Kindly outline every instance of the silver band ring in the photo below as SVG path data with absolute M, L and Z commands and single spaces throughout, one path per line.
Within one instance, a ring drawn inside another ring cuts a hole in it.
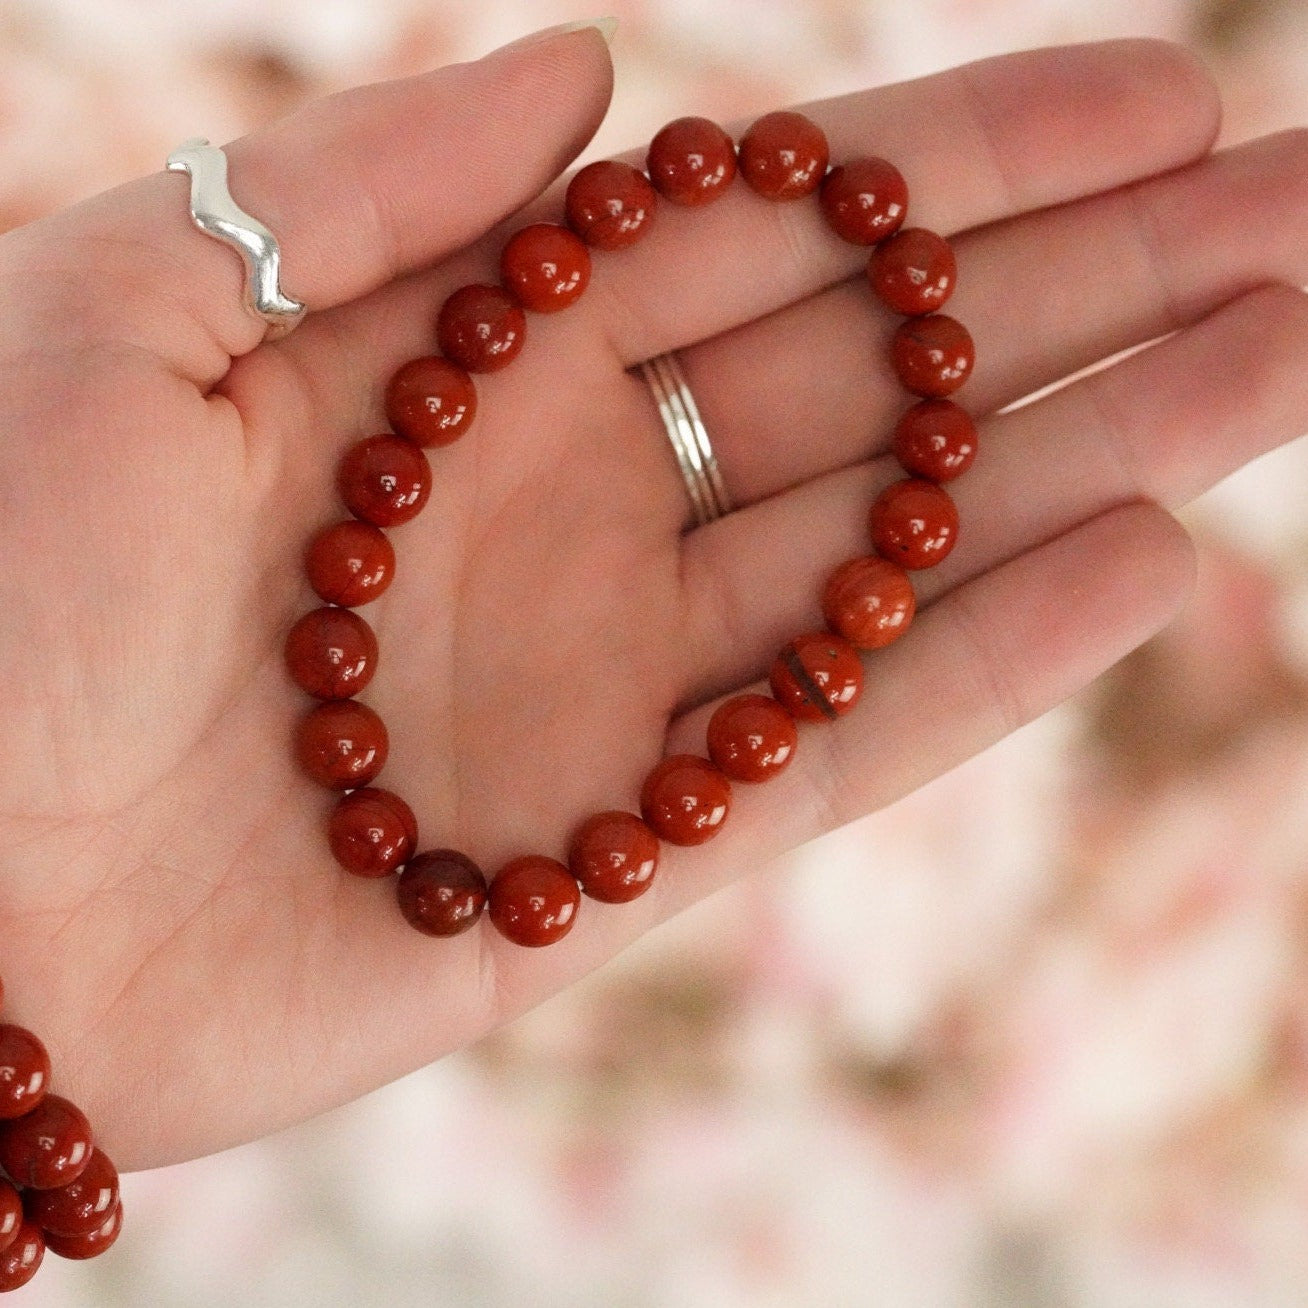
M 242 256 L 248 270 L 243 296 L 246 309 L 266 323 L 265 339 L 275 339 L 294 329 L 306 312 L 306 305 L 283 294 L 279 284 L 280 248 L 276 238 L 266 226 L 240 208 L 232 198 L 227 185 L 227 157 L 221 148 L 212 146 L 204 137 L 185 140 L 167 157 L 167 170 L 190 174 L 190 213 L 196 225 L 206 234 L 233 246 Z
M 652 392 L 671 443 L 695 513 L 696 524 L 701 526 L 733 511 L 706 429 L 675 354 L 669 353 L 641 363 L 641 371 Z

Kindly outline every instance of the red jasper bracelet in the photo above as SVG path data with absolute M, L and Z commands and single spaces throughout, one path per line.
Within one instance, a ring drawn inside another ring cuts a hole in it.
M 0 1293 L 16 1289 L 30 1281 L 41 1265 L 46 1249 L 68 1259 L 86 1259 L 104 1252 L 116 1239 L 123 1223 L 117 1171 L 106 1155 L 95 1145 L 91 1126 L 83 1113 L 67 1099 L 47 1092 L 52 1067 L 44 1045 L 30 1030 L 0 1022 Z M 0 981 L 0 1006 L 3 1002 L 3 985 Z
M 619 161 L 596 162 L 576 172 L 565 192 L 567 226 L 537 222 L 513 234 L 501 252 L 500 285 L 472 284 L 454 291 L 439 309 L 434 330 L 440 353 L 404 363 L 387 384 L 384 408 L 393 431 L 364 438 L 343 454 L 336 484 L 351 518 L 326 527 L 307 546 L 309 583 L 325 603 L 292 626 L 285 647 L 293 680 L 320 702 L 298 724 L 295 749 L 306 773 L 326 788 L 345 791 L 328 822 L 328 841 L 338 863 L 357 876 L 379 878 L 395 873 L 400 911 L 416 929 L 434 936 L 452 936 L 472 927 L 484 910 L 507 939 L 537 947 L 562 939 L 575 922 L 582 894 L 610 904 L 631 900 L 648 889 L 658 865 L 660 840 L 685 847 L 706 842 L 722 828 L 731 807 L 732 784 L 765 782 L 789 765 L 797 746 L 796 721 L 831 721 L 853 708 L 863 687 L 859 651 L 880 648 L 904 634 L 916 605 L 908 571 L 939 564 L 956 544 L 959 516 L 943 484 L 968 469 L 977 450 L 976 429 L 965 411 L 946 398 L 967 380 L 975 358 L 971 337 L 959 322 L 939 312 L 955 287 L 956 265 L 949 243 L 925 229 L 903 228 L 909 196 L 901 173 L 881 158 L 858 158 L 828 170 L 828 145 L 821 128 L 802 115 L 784 110 L 758 119 L 736 147 L 722 127 L 702 117 L 679 118 L 662 129 L 649 145 L 647 174 Z M 529 313 L 556 313 L 578 301 L 592 277 L 590 247 L 615 252 L 641 239 L 654 221 L 659 198 L 681 206 L 705 206 L 724 195 L 738 171 L 757 195 L 778 203 L 816 194 L 827 223 L 843 240 L 870 248 L 868 284 L 883 303 L 906 318 L 890 341 L 890 361 L 903 386 L 917 398 L 895 426 L 892 449 L 907 476 L 884 489 L 871 506 L 869 528 L 874 553 L 841 563 L 823 586 L 822 608 L 829 630 L 800 634 L 779 652 L 770 671 L 771 696 L 745 693 L 720 704 L 707 726 L 707 757 L 681 753 L 662 759 L 643 781 L 638 814 L 614 809 L 587 818 L 572 835 L 566 861 L 533 853 L 509 861 L 490 882 L 470 857 L 448 848 L 420 852 L 413 811 L 396 793 L 371 785 L 386 763 L 388 736 L 379 715 L 356 699 L 377 670 L 378 645 L 371 627 L 353 609 L 382 595 L 394 574 L 395 554 L 383 530 L 416 517 L 432 486 L 425 449 L 459 440 L 472 424 L 479 403 L 472 375 L 506 368 L 524 347 Z

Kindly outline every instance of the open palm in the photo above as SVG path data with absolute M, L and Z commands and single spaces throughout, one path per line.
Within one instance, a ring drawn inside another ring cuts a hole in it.
M 1167 621 L 1188 590 L 1192 551 L 1169 509 L 1308 425 L 1308 316 L 1303 297 L 1305 141 L 1294 133 L 1210 156 L 1219 111 L 1209 80 L 1182 51 L 1147 41 L 1030 52 L 805 108 L 829 132 L 834 160 L 875 152 L 898 162 L 911 189 L 910 221 L 954 236 L 961 280 L 951 309 L 975 334 L 980 364 L 960 399 L 981 418 L 981 456 L 955 489 L 964 527 L 952 557 L 916 578 L 921 614 L 905 638 L 869 658 L 865 699 L 836 725 L 803 727 L 795 765 L 764 788 L 739 787 L 725 830 L 700 849 L 666 849 L 652 891 L 624 907 L 585 902 L 575 930 L 548 950 L 516 948 L 485 924 L 450 941 L 421 937 L 398 914 L 391 883 L 352 879 L 334 865 L 322 832 L 332 801 L 294 767 L 291 731 L 307 704 L 281 663 L 286 628 L 313 602 L 299 562 L 306 539 L 340 514 L 332 479 L 342 449 L 383 428 L 381 390 L 398 364 L 434 349 L 434 312 L 458 284 L 493 277 L 503 235 L 530 217 L 560 216 L 560 174 L 603 117 L 611 80 L 604 42 L 592 31 L 553 37 L 467 65 L 334 96 L 229 147 L 233 194 L 282 238 L 284 287 L 315 310 L 291 336 L 267 345 L 240 306 L 238 260 L 189 226 L 185 177 L 159 172 L 0 238 L 0 599 L 0 661 L 8 680 L 0 793 L 0 958 L 10 1018 L 37 1029 L 52 1049 L 56 1087 L 85 1105 L 108 1152 L 128 1170 L 199 1155 L 309 1117 L 468 1042 L 602 962 L 656 922 L 770 857 L 922 784 L 1073 692 Z M 509 370 L 479 378 L 480 412 L 469 435 L 432 455 L 434 494 L 420 518 L 396 531 L 397 580 L 365 613 L 381 640 L 379 674 L 364 696 L 390 726 L 391 755 L 381 779 L 415 807 L 424 847 L 454 845 L 490 871 L 520 852 L 563 856 L 571 829 L 595 809 L 634 806 L 641 777 L 665 749 L 700 750 L 714 700 L 759 679 L 786 637 L 820 625 L 817 591 L 834 564 L 866 549 L 865 505 L 897 473 L 885 448 L 902 396 L 882 360 L 890 322 L 859 283 L 864 254 L 828 233 L 812 202 L 771 206 L 740 185 L 707 210 L 663 209 L 642 245 L 597 258 L 591 289 L 573 310 L 529 320 L 526 348 Z M 675 347 L 680 353 L 739 511 L 694 532 L 672 453 L 635 363 Z M 1102 357 L 1174 331 L 1154 347 L 1011 413 L 1003 406 Z

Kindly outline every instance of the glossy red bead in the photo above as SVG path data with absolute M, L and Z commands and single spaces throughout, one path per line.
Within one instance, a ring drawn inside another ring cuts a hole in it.
M 385 392 L 385 409 L 387 420 L 397 434 L 422 447 L 447 446 L 465 433 L 477 413 L 477 394 L 475 385 L 467 370 L 451 360 L 437 354 L 409 360 L 392 375 Z
M 24 1220 L 20 1226 L 15 1239 L 0 1255 L 0 1293 L 15 1290 L 26 1284 L 34 1277 L 42 1262 L 45 1250 L 45 1241 L 38 1226 L 30 1220 Z
M 640 818 L 630 812 L 611 810 L 595 814 L 582 823 L 572 837 L 569 854 L 569 868 L 585 894 L 597 900 L 609 903 L 627 902 L 641 895 L 649 888 L 657 868 L 659 852 L 658 840 L 651 828 Z
M 27 1191 L 25 1201 L 28 1214 L 43 1230 L 47 1236 L 82 1237 L 93 1235 L 104 1225 L 119 1201 L 119 1178 L 114 1163 L 97 1147 L 92 1152 L 87 1166 L 77 1178 L 69 1184 L 49 1189 Z
M 354 875 L 370 878 L 386 876 L 406 861 L 416 849 L 418 832 L 416 819 L 409 805 L 397 795 L 387 789 L 364 786 L 343 796 L 338 802 L 328 822 L 329 845 L 338 863 Z
M 871 288 L 890 309 L 905 315 L 923 315 L 939 310 L 953 292 L 957 277 L 956 259 L 950 244 L 934 232 L 921 228 L 903 228 L 876 246 L 869 258 L 866 271 Z
M 5 1179 L 0 1178 L 0 1253 L 8 1248 L 16 1238 L 24 1217 L 24 1207 L 22 1197 L 17 1189 Z
M 758 783 L 778 775 L 791 762 L 797 743 L 797 733 L 793 718 L 774 698 L 758 694 L 744 694 L 724 701 L 713 713 L 707 727 L 707 747 L 712 762 L 733 781 Z
M 907 409 L 898 421 L 892 437 L 892 450 L 904 470 L 914 476 L 938 482 L 951 480 L 967 470 L 974 460 L 977 449 L 977 432 L 973 420 L 966 410 L 948 399 L 925 399 Z
M 822 593 L 823 614 L 830 627 L 858 649 L 869 650 L 883 647 L 904 634 L 915 615 L 915 596 L 909 576 L 901 567 L 882 558 L 872 555 L 846 560 L 829 576 Z
M 738 164 L 741 175 L 756 193 L 771 201 L 789 201 L 809 195 L 821 185 L 829 161 L 829 146 L 824 132 L 811 120 L 798 112 L 783 110 L 767 114 L 754 122 L 742 137 L 738 152 Z
M 828 632 L 802 633 L 779 651 L 770 671 L 769 681 L 774 696 L 794 718 L 811 721 L 833 720 L 852 709 L 861 694 L 863 682 L 862 664 L 856 649 L 842 637 Z
M 439 313 L 437 323 L 437 340 L 443 354 L 471 373 L 493 372 L 504 368 L 516 358 L 525 340 L 526 319 L 521 307 L 503 287 L 481 284 L 470 284 L 459 288 L 446 299 Z
M 388 538 L 380 529 L 367 522 L 349 518 L 321 530 L 311 541 L 305 552 L 306 573 L 313 589 L 325 602 L 350 607 L 365 604 L 378 597 L 387 589 L 394 575 L 395 554 Z
M 646 234 L 653 220 L 658 196 L 646 175 L 629 165 L 618 161 L 598 161 L 580 169 L 571 180 L 566 190 L 565 207 L 568 224 L 589 246 L 605 250 L 614 250 L 630 246 Z
M 289 672 L 298 685 L 309 694 L 324 700 L 344 699 L 359 693 L 368 685 L 375 673 L 378 659 L 378 643 L 371 626 L 349 608 L 323 607 L 304 614 L 290 629 L 285 642 L 284 653 Z
M 45 1236 L 46 1247 L 52 1252 L 63 1258 L 79 1260 L 95 1257 L 107 1250 L 118 1237 L 122 1226 L 122 1204 L 119 1200 L 96 1229 L 84 1235 L 65 1236 L 47 1232 Z
M 820 203 L 827 222 L 838 236 L 853 244 L 870 245 L 889 237 L 901 226 L 907 213 L 908 193 L 904 178 L 892 164 L 880 158 L 869 157 L 852 160 L 832 169 L 826 176 L 820 188 Z
M 889 349 L 892 365 L 902 385 L 911 393 L 925 397 L 941 397 L 956 391 L 967 379 L 975 361 L 975 348 L 971 336 L 963 325 L 948 315 L 932 314 L 927 316 L 907 319 L 895 332 Z
M 956 543 L 959 525 L 957 508 L 948 493 L 935 483 L 920 478 L 907 478 L 888 485 L 874 501 L 869 512 L 869 528 L 873 544 L 880 555 L 906 569 L 920 569 L 936 565 L 948 555 Z
M 0 1120 L 16 1118 L 28 1112 L 40 1102 L 47 1090 L 51 1069 L 49 1055 L 40 1039 L 27 1029 L 11 1024 L 0 1024 Z
M 356 517 L 379 527 L 395 526 L 410 520 L 418 514 L 429 498 L 431 487 L 430 467 L 422 451 L 403 438 L 388 433 L 364 438 L 344 453 L 338 469 L 337 486 L 343 502 Z
M 338 700 L 320 703 L 300 720 L 296 734 L 296 753 L 302 767 L 313 780 L 330 789 L 346 789 L 368 785 L 383 768 L 388 752 L 388 735 L 381 718 L 369 707 L 355 700 Z
M 647 170 L 650 180 L 659 193 L 672 202 L 684 206 L 701 206 L 721 197 L 736 174 L 736 153 L 730 134 L 708 118 L 689 116 L 674 120 L 661 129 L 652 140 L 647 155 Z
M 475 924 L 487 904 L 487 884 L 481 869 L 468 857 L 453 849 L 438 849 L 419 853 L 409 860 L 397 880 L 397 895 L 402 915 L 416 929 L 430 936 L 447 937 L 461 933 Z
M 524 308 L 541 313 L 557 312 L 575 303 L 589 284 L 591 273 L 591 258 L 585 243 L 568 228 L 552 223 L 536 223 L 519 230 L 507 242 L 501 255 L 501 281 Z
M 660 838 L 674 844 L 690 846 L 704 843 L 722 829 L 731 806 L 731 785 L 726 775 L 708 759 L 689 754 L 674 754 L 662 759 L 647 775 L 640 791 L 640 807 L 643 818 Z
M 42 1189 L 65 1185 L 75 1180 L 88 1165 L 94 1145 L 90 1124 L 79 1108 L 64 1097 L 47 1093 L 36 1107 L 21 1117 L 0 1123 L 0 1167 L 20 1186 Z
M 488 914 L 493 924 L 506 938 L 520 945 L 536 947 L 555 943 L 567 934 L 575 922 L 580 902 L 580 891 L 576 880 L 566 866 L 554 859 L 539 855 L 527 855 L 508 861 L 491 882 L 488 894 Z

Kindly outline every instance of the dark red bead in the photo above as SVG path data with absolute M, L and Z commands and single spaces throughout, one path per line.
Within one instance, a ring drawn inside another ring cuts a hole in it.
M 346 789 L 368 785 L 383 768 L 388 752 L 388 734 L 380 717 L 369 707 L 355 700 L 339 700 L 320 703 L 299 721 L 296 736 L 296 753 L 302 767 L 311 778 L 329 789 Z
M 69 1184 L 49 1189 L 27 1191 L 25 1198 L 28 1213 L 48 1236 L 79 1237 L 90 1236 L 102 1227 L 119 1201 L 119 1177 L 114 1164 L 100 1149 L 95 1148 L 84 1171 Z
M 705 842 L 722 829 L 731 806 L 731 786 L 727 776 L 709 760 L 690 754 L 676 754 L 663 758 L 647 775 L 641 789 L 640 806 L 643 818 L 661 839 L 677 845 L 697 845 Z
M 373 878 L 387 875 L 404 863 L 416 849 L 418 833 L 416 819 L 409 805 L 397 795 L 387 789 L 364 786 L 340 798 L 329 820 L 328 829 L 329 845 L 336 859 L 344 869 L 357 876 Z
M 118 1237 L 122 1226 L 122 1205 L 120 1199 L 94 1231 L 84 1235 L 62 1236 L 48 1231 L 45 1236 L 46 1248 L 63 1258 L 79 1260 L 95 1257 L 107 1250 Z
M 651 885 L 658 863 L 658 840 L 651 828 L 635 814 L 611 809 L 595 814 L 582 823 L 572 838 L 569 855 L 569 868 L 584 892 L 593 899 L 608 903 L 625 903 L 644 893 Z
M 12 1180 L 21 1186 L 42 1189 L 65 1185 L 76 1179 L 89 1164 L 94 1142 L 90 1124 L 79 1108 L 64 1097 L 47 1093 L 39 1104 L 23 1116 L 0 1124 L 0 1165 Z
M 588 249 L 581 239 L 565 227 L 551 223 L 536 223 L 519 230 L 507 242 L 501 255 L 501 280 L 523 307 L 542 314 L 556 312 L 572 305 L 582 294 L 590 281 L 591 261 Z
M 915 615 L 915 596 L 910 579 L 901 567 L 877 556 L 863 556 L 843 562 L 829 577 L 822 592 L 822 605 L 825 618 L 833 630 L 859 649 L 870 650 L 883 647 L 904 634 Z
M 396 433 L 416 444 L 425 447 L 448 445 L 459 438 L 470 426 L 477 412 L 477 395 L 474 383 L 467 370 L 456 363 L 437 354 L 409 360 L 392 375 L 385 392 L 385 410 L 387 419 Z
M 882 556 L 906 569 L 919 569 L 937 565 L 948 555 L 956 543 L 959 525 L 957 508 L 948 493 L 935 483 L 923 479 L 907 478 L 888 485 L 874 501 L 869 513 L 869 528 L 874 546 Z
M 409 860 L 397 880 L 397 896 L 402 914 L 413 927 L 427 935 L 445 937 L 459 934 L 475 924 L 487 903 L 487 884 L 481 869 L 462 853 L 448 848 L 421 852 Z
M 793 718 L 774 698 L 758 694 L 744 694 L 727 700 L 714 711 L 707 728 L 707 747 L 711 759 L 731 780 L 758 783 L 778 775 L 791 762 L 797 743 L 797 734 Z
M 897 423 L 892 439 L 892 450 L 904 470 L 914 476 L 940 482 L 951 480 L 970 468 L 977 452 L 977 431 L 971 416 L 957 404 L 947 399 L 924 399 L 906 410 Z
M 337 485 L 343 501 L 353 515 L 378 527 L 395 526 L 413 519 L 426 503 L 431 491 L 431 469 L 423 453 L 409 441 L 390 433 L 364 438 L 344 453 L 338 469 Z
M 0 1255 L 0 1293 L 15 1290 L 26 1284 L 34 1277 L 42 1262 L 45 1250 L 45 1241 L 38 1226 L 30 1220 L 23 1220 L 14 1240 Z
M 502 287 L 484 284 L 470 284 L 459 288 L 446 299 L 439 313 L 437 323 L 437 339 L 442 352 L 469 372 L 477 373 L 497 371 L 511 363 L 521 350 L 525 337 L 526 320 L 522 308 Z
M 15 1240 L 23 1220 L 24 1208 L 22 1197 L 16 1188 L 5 1179 L 0 1178 L 0 1252 L 6 1250 Z M 35 1194 L 41 1192 L 29 1192 Z
M 381 595 L 389 585 L 394 575 L 395 554 L 389 540 L 381 530 L 370 523 L 349 518 L 325 528 L 312 539 L 305 553 L 306 574 L 313 589 L 325 602 L 350 607 L 365 604 Z
M 33 1109 L 46 1093 L 51 1070 L 50 1059 L 44 1045 L 34 1033 L 13 1024 L 0 1024 L 0 1120 L 17 1118 Z
M 901 226 L 907 213 L 908 193 L 904 178 L 892 164 L 880 158 L 868 157 L 853 160 L 832 169 L 826 176 L 820 188 L 821 207 L 828 223 L 838 236 L 853 244 L 870 245 L 889 237 Z
M 809 195 L 821 185 L 829 160 L 829 148 L 825 133 L 811 120 L 798 112 L 783 110 L 767 114 L 754 122 L 741 139 L 738 155 L 740 173 L 755 192 L 771 201 L 789 201 Z
M 826 632 L 801 634 L 782 649 L 772 665 L 769 681 L 773 694 L 794 718 L 811 721 L 833 720 L 852 709 L 861 694 L 863 681 L 862 665 L 856 649 L 841 636 Z
M 876 246 L 869 258 L 866 271 L 871 288 L 890 309 L 905 315 L 921 315 L 931 313 L 941 308 L 954 290 L 957 276 L 956 260 L 950 244 L 934 232 L 921 228 L 904 228 Z
M 574 925 L 580 901 L 580 891 L 576 880 L 566 866 L 554 859 L 539 855 L 527 855 L 508 861 L 491 882 L 488 894 L 488 914 L 495 927 L 508 939 L 523 946 L 544 946 L 561 940 Z
M 736 173 L 736 153 L 731 137 L 722 127 L 706 118 L 689 116 L 674 120 L 661 129 L 652 140 L 647 157 L 647 170 L 650 180 L 659 193 L 674 203 L 685 206 L 701 206 L 719 198 L 726 190 Z
M 323 607 L 303 615 L 291 628 L 286 639 L 284 653 L 289 672 L 298 685 L 311 695 L 324 700 L 344 699 L 359 693 L 369 684 L 376 670 L 378 655 L 377 639 L 370 625 L 349 608 Z
M 926 397 L 941 397 L 956 391 L 967 379 L 975 361 L 975 348 L 971 336 L 963 325 L 948 315 L 932 314 L 927 316 L 907 319 L 896 331 L 891 341 L 890 354 L 893 367 L 903 386 L 914 394 Z
M 632 245 L 648 231 L 656 209 L 657 195 L 645 174 L 629 165 L 616 161 L 598 161 L 580 169 L 571 180 L 566 190 L 565 205 L 568 224 L 590 246 L 605 250 L 614 250 Z

